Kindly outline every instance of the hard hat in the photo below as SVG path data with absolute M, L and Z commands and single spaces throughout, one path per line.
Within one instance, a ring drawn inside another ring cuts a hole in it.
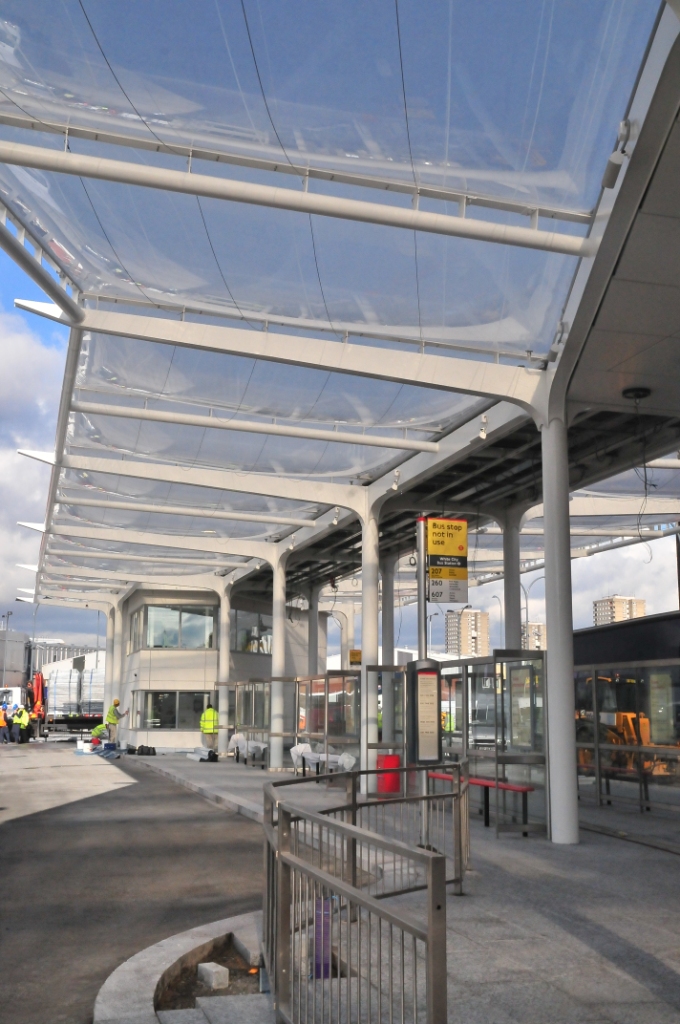
M 120 704 L 120 700 L 118 698 L 114 698 L 113 703 L 116 706 Z
M 19 706 L 19 710 L 24 710 L 24 705 L 22 704 L 20 705 Z
M 18 705 L 15 703 L 13 706 L 12 710 L 16 710 L 18 709 Z

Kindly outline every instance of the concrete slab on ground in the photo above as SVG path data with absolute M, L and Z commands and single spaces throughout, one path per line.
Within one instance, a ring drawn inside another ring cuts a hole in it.
M 272 1004 L 268 996 L 264 995 L 223 996 L 219 997 L 199 997 L 196 1002 L 203 1012 L 210 1024 L 273 1024 L 274 1014 Z
M 193 761 L 181 755 L 173 754 L 147 758 L 130 755 L 130 759 L 145 766 L 184 787 L 227 809 L 236 812 L 259 822 L 263 821 L 263 787 L 268 782 L 278 782 L 295 779 L 293 773 L 281 772 L 271 773 L 228 760 L 215 763 Z M 322 782 L 317 785 L 311 777 L 308 784 L 285 788 L 285 798 L 310 810 L 317 810 L 345 802 L 345 788 L 328 788 Z
M 3 782 L 0 797 L 0 824 L 21 817 L 44 811 L 132 785 L 136 782 L 115 764 L 97 756 L 78 755 L 73 744 L 30 743 L 20 745 L 13 744 L 0 747 L 0 772 Z

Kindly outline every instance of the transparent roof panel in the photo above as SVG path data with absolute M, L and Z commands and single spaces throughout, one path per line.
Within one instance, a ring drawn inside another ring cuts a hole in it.
M 579 207 L 593 205 L 608 144 L 606 129 L 621 116 L 658 9 L 655 0 L 528 2 L 519 5 L 465 0 L 423 6 L 415 0 L 307 4 L 303 9 L 273 0 L 229 4 L 222 0 L 148 0 L 144 4 L 112 5 L 102 0 L 18 3 L 2 3 L 2 111 L 55 123 L 72 123 L 147 140 L 184 141 L 219 150 L 322 164 L 368 174 L 460 184 L 492 192 L 548 195 Z
M 92 498 L 105 498 L 109 495 L 115 500 L 137 500 L 143 503 L 153 503 L 161 510 L 163 505 L 187 506 L 204 510 L 208 516 L 211 511 L 228 510 L 237 512 L 286 516 L 315 517 L 325 511 L 326 506 L 320 503 L 284 499 L 179 483 L 170 483 L 119 476 L 114 474 L 76 470 L 62 470 L 60 477 L 60 494 L 68 498 L 77 500 L 77 496 Z
M 272 535 L 290 532 L 291 528 L 246 522 L 214 519 L 207 516 L 191 516 L 166 514 L 160 509 L 156 512 L 124 510 L 115 508 L 96 508 L 65 502 L 59 504 L 58 510 L 53 517 L 53 525 L 99 526 L 103 528 L 122 529 L 170 535 L 226 539 L 245 539 L 262 540 Z
M 380 428 L 378 432 L 401 431 L 416 428 L 434 433 L 444 430 L 453 417 L 479 403 L 476 397 L 338 373 L 118 337 L 87 334 L 75 387 L 100 391 L 111 394 L 189 403 L 243 417 L 264 417 L 290 421 L 298 425 L 329 427 L 338 424 L 363 428 Z M 192 412 L 185 404 L 181 411 Z
M 590 212 L 658 10 L 656 0 L 557 0 L 549 5 L 533 0 L 520 5 L 469 1 L 423 6 L 415 1 L 306 5 L 303 18 L 295 7 L 270 0 L 147 3 L 113 8 L 100 0 L 21 4 L 5 0 L 0 28 L 0 119 L 5 118 L 0 137 L 63 149 L 63 137 L 39 129 L 65 124 L 119 139 L 117 144 L 71 137 L 72 151 L 186 169 L 186 147 L 275 162 L 278 167 L 319 166 L 333 173 L 455 189 L 523 203 Z M 17 168 L 1 167 L 0 195 L 88 293 L 265 315 L 340 325 L 398 328 L 416 338 L 444 330 L 485 348 L 543 353 L 550 344 L 576 263 L 573 257 L 348 222 Z M 300 189 L 300 176 L 198 160 L 193 170 Z M 311 188 L 409 206 L 410 196 L 313 180 Z M 475 218 L 526 224 L 526 217 L 475 206 Z M 423 198 L 423 207 L 455 214 L 458 205 Z M 161 154 L 119 144 L 126 139 L 168 150 Z M 560 222 L 559 231 L 583 233 L 586 225 Z M 26 137 L 27 118 L 38 131 Z
M 340 338 L 348 324 L 358 329 L 396 329 L 415 339 L 442 336 L 496 349 L 544 351 L 550 344 L 563 299 L 577 263 L 574 257 L 465 239 L 422 234 L 378 226 L 252 206 L 80 178 L 0 164 L 0 195 L 89 295 L 229 311 L 248 321 L 249 313 L 322 323 Z M 528 226 L 525 216 L 481 209 L 474 211 L 477 219 Z M 0 125 L 0 137 L 23 138 L 23 133 Z M 565 224 L 562 232 L 584 234 L 583 225 Z M 75 151 L 94 148 L 78 139 L 70 145 Z M 132 159 L 147 162 L 149 155 L 132 152 Z M 130 161 L 131 151 L 108 153 Z M 61 140 L 51 135 L 47 143 L 57 149 Z M 249 321 L 254 330 L 262 328 L 260 319 Z

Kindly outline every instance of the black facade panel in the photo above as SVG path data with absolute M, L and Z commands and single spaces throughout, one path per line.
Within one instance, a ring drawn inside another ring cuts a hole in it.
M 675 611 L 574 631 L 574 662 L 576 666 L 610 663 L 614 664 L 639 661 L 655 661 L 680 658 L 680 612 Z

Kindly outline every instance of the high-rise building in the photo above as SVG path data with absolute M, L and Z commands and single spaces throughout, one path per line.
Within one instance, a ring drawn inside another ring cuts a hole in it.
M 467 608 L 459 612 L 447 609 L 445 621 L 445 634 L 446 652 L 454 657 L 479 656 L 485 656 L 490 653 L 489 642 L 489 613 L 480 610 Z
M 593 617 L 595 626 L 603 625 L 614 622 L 645 616 L 646 612 L 646 604 L 645 600 L 617 595 L 612 595 L 593 602 Z
M 547 628 L 545 623 L 535 622 L 523 622 L 521 626 L 521 648 L 527 650 L 547 650 Z

